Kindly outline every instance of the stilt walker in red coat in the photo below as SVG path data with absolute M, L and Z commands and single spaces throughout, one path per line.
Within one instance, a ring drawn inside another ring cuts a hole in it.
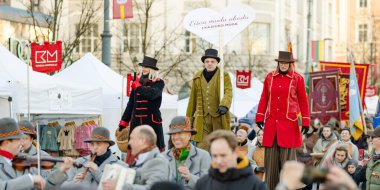
M 291 52 L 280 51 L 278 59 L 274 59 L 279 63 L 275 71 L 268 73 L 265 79 L 263 89 L 256 116 L 256 123 L 260 129 L 264 128 L 263 146 L 266 147 L 265 152 L 265 181 L 268 185 L 268 189 L 274 189 L 279 181 L 279 177 L 280 171 L 285 161 L 296 159 L 296 148 L 302 146 L 302 134 L 306 133 L 310 125 L 309 110 L 304 78 L 294 70 L 294 62 Z M 298 123 L 298 113 L 301 113 L 302 121 L 302 129 L 300 130 Z

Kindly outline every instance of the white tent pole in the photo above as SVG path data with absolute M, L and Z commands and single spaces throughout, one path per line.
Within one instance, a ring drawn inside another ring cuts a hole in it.
M 27 106 L 28 114 L 28 120 L 30 123 L 30 75 L 29 77 L 30 73 L 29 72 L 30 60 L 27 60 L 27 68 L 26 66 L 27 70 L 27 100 L 28 104 L 27 102 L 28 108 Z
M 220 56 L 220 60 L 221 60 L 219 64 L 220 64 L 219 69 L 220 67 L 220 100 L 221 102 L 224 96 L 224 64 L 223 43 L 223 34 L 224 34 L 222 30 L 220 28 L 219 31 L 219 46 Z

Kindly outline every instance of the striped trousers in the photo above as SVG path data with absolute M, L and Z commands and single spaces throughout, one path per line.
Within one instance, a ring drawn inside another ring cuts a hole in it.
M 296 149 L 294 148 L 283 148 L 278 146 L 277 141 L 277 137 L 276 135 L 274 139 L 273 146 L 271 147 L 265 147 L 265 158 L 264 162 L 265 172 L 265 183 L 266 183 L 269 190 L 274 190 L 276 186 L 279 182 L 280 174 L 280 172 L 284 163 L 289 160 L 296 160 Z

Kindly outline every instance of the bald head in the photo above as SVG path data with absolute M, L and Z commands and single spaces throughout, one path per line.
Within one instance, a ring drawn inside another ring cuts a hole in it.
M 157 137 L 153 129 L 153 128 L 148 125 L 142 125 L 137 127 L 136 127 L 139 137 L 145 139 L 149 147 L 150 146 L 156 145 L 157 139 Z
M 133 156 L 134 155 L 136 155 L 146 148 L 151 147 L 156 145 L 157 138 L 153 128 L 147 125 L 142 125 L 134 128 L 130 136 L 130 138 L 128 143 L 131 148 Z

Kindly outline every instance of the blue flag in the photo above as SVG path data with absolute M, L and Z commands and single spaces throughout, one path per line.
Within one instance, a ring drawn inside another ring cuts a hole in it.
M 364 130 L 362 118 L 363 110 L 361 103 L 360 95 L 359 90 L 358 83 L 357 81 L 355 68 L 353 55 L 351 53 L 351 63 L 350 74 L 349 95 L 349 99 L 350 127 L 351 133 L 354 139 L 357 140 L 362 136 Z
M 379 126 L 380 124 L 380 94 L 379 97 L 376 110 L 374 119 L 373 120 L 373 127 L 375 128 Z

